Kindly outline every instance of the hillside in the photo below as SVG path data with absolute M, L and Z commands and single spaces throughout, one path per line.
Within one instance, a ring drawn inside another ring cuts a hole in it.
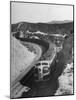
M 26 70 L 29 65 L 33 60 L 36 56 L 36 54 L 35 54 L 32 52 L 31 52 L 25 47 L 17 40 L 13 37 L 11 35 L 11 84 L 23 71 L 24 73 L 25 68 Z M 30 57 L 30 58 L 29 59 L 29 57 Z M 29 63 L 28 64 L 28 62 L 29 62 Z
M 12 32 L 21 31 L 23 31 L 25 35 L 25 33 L 28 29 L 30 32 L 34 32 L 39 31 L 50 34 L 53 33 L 61 33 L 61 34 L 66 32 L 68 34 L 72 34 L 74 31 L 73 26 L 74 28 L 74 22 L 62 23 L 58 24 L 58 23 L 53 24 L 45 23 L 35 23 L 23 22 L 19 22 L 21 23 L 13 24 L 12 23 L 11 30 Z

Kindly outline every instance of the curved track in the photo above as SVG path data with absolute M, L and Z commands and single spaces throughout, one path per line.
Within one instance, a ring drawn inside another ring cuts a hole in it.
M 41 56 L 42 55 L 42 51 L 41 47 L 38 47 L 40 46 L 34 43 L 27 42 L 23 43 L 25 42 L 20 42 L 24 45 L 29 44 L 27 45 L 32 45 L 35 50 L 36 54 L 36 56 L 33 61 L 34 62 L 30 63 L 30 65 L 23 71 L 25 72 L 23 72 L 12 82 L 11 86 L 13 87 L 16 83 L 20 81 L 23 76 L 27 74 L 28 71 L 32 68 L 36 61 L 38 61 L 38 60 Z
M 24 70 L 25 71 L 21 73 L 14 81 L 11 85 L 11 91 L 12 95 L 11 98 L 15 98 L 17 95 L 19 97 L 21 95 L 19 91 L 20 91 L 22 90 L 22 89 L 23 88 L 24 91 L 25 86 L 24 88 L 20 83 L 19 85 L 19 81 L 32 69 L 35 63 L 39 60 L 42 55 L 43 51 L 41 47 L 41 46 L 36 43 L 27 42 L 21 41 L 20 40 L 21 44 L 22 44 L 27 47 L 28 44 L 30 47 L 33 47 L 36 54 L 36 56 L 32 63 L 30 63 L 30 65 Z M 54 47 L 56 46 L 52 43 L 49 44 L 49 50 L 48 48 L 47 52 L 44 53 L 45 56 L 48 52 L 49 51 L 52 49 L 52 46 L 54 50 L 54 48 L 57 49 Z M 50 62 L 52 62 L 52 57 L 51 59 L 52 55 L 49 59 Z M 56 52 L 57 51 L 55 50 L 53 54 L 54 54 L 55 57 L 56 53 Z M 18 91 L 19 88 L 22 87 L 21 89 Z M 18 93 L 15 92 L 16 90 L 17 92 Z M 18 87 L 18 89 L 17 88 L 15 87 Z M 52 54 L 52 51 L 51 52 Z M 53 59 L 54 59 L 54 58 L 53 57 Z M 16 94 L 13 94 L 14 93 Z

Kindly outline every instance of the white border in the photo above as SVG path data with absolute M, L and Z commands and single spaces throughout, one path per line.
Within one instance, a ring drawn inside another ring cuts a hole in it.
M 9 91 L 10 87 L 10 79 L 9 81 L 10 77 L 10 0 L 1 0 L 0 3 L 0 99 L 3 100 L 7 100 L 11 99 L 9 97 L 10 89 Z M 76 5 L 75 2 L 75 0 L 24 0 L 21 1 L 33 2 L 39 2 L 48 3 L 52 3 L 67 4 L 72 4 Z M 28 98 L 33 100 L 38 99 L 44 100 L 42 99 L 47 100 L 45 99 L 51 100 L 49 99 L 56 100 L 65 100 L 63 99 L 68 100 L 66 99 L 73 100 L 71 99 L 75 100 L 76 95 L 72 96 L 58 96 L 50 97 L 34 98 Z M 76 46 L 76 40 L 75 41 L 75 48 Z M 22 0 L 16 0 L 16 1 L 20 1 Z M 76 39 L 76 35 L 75 34 L 75 40 Z M 76 73 L 74 73 L 75 75 L 73 76 L 76 76 Z M 75 18 L 76 16 L 76 15 L 74 16 Z M 19 99 L 22 100 L 24 99 Z M 15 1 L 13 0 L 11 0 L 13 1 Z M 75 68 L 75 65 L 74 66 Z M 75 69 L 76 71 L 76 68 Z M 76 78 L 75 79 L 76 81 Z

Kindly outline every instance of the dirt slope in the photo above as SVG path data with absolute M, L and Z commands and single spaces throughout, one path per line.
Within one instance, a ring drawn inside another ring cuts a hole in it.
M 21 44 L 20 43 L 20 42 L 13 37 L 11 35 L 11 82 L 12 82 L 17 78 L 19 74 L 23 72 L 30 64 L 33 60 L 35 58 L 36 54 L 34 54 L 34 52 L 27 51 L 29 50 Z M 29 62 L 29 63 L 28 64 L 28 62 Z

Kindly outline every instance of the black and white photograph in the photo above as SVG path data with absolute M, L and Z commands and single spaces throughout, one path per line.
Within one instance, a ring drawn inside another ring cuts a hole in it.
M 64 4 L 46 3 L 26 2 L 11 1 L 10 4 L 10 98 L 13 99 L 27 98 L 50 97 L 50 98 L 56 96 L 65 96 L 74 95 L 74 5 L 70 4 Z

